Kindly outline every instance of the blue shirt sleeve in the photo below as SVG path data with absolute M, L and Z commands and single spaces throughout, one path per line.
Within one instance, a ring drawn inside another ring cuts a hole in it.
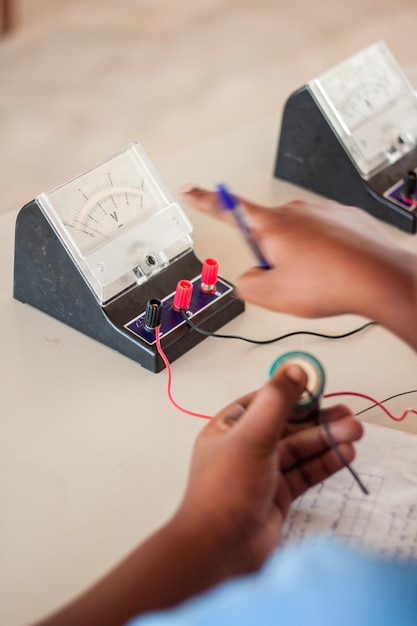
M 149 614 L 131 621 L 128 626 L 331 626 L 352 626 L 362 624 L 369 626 L 417 626 L 417 562 L 396 561 L 350 547 L 336 540 L 322 537 L 303 541 L 277 550 L 260 572 L 224 583 L 209 591 L 170 610 Z

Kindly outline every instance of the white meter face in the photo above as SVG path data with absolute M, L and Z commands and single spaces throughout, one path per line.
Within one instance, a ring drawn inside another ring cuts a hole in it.
M 85 254 L 104 243 L 113 239 L 130 226 L 145 216 L 146 212 L 143 205 L 143 188 L 134 187 L 133 184 L 123 184 L 116 182 L 110 181 L 107 187 L 93 192 L 89 197 L 79 190 L 83 198 L 78 206 L 73 210 L 69 210 L 63 218 L 64 223 L 80 251 Z
M 395 101 L 392 97 L 392 93 L 387 83 L 382 80 L 373 80 L 370 83 L 361 85 L 358 89 L 353 89 L 339 105 L 339 110 L 341 118 L 349 130 L 354 131 L 359 125 L 378 113 Z
M 164 186 L 148 157 L 137 143 L 129 148 L 46 194 L 42 194 L 37 198 L 37 202 L 83 274 L 99 300 L 104 303 L 135 283 L 142 282 L 151 275 L 164 268 L 173 258 L 192 248 L 191 232 L 192 227 L 181 208 Z
M 417 139 L 417 97 L 411 85 L 384 43 L 378 42 L 310 82 L 309 87 L 316 101 L 361 173 L 366 178 L 388 164 L 394 162 L 415 146 Z

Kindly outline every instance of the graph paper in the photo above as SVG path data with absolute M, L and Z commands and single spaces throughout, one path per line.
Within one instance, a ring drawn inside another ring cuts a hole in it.
M 361 441 L 356 444 L 357 456 L 352 465 L 369 491 L 369 495 L 364 495 L 346 468 L 326 481 L 309 490 L 294 502 L 284 529 L 283 543 L 321 533 L 325 533 L 341 538 L 351 544 L 374 549 L 387 555 L 417 559 L 417 435 L 410 434 L 371 424 L 364 424 L 365 434 Z

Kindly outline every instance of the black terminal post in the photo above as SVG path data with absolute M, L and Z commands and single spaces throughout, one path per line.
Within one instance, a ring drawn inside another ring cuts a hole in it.
M 402 197 L 408 199 L 412 199 L 416 190 L 417 184 L 417 175 L 415 171 L 409 171 L 404 178 L 404 183 L 401 192 Z
M 153 298 L 148 301 L 146 305 L 145 320 L 145 327 L 149 330 L 153 330 L 161 324 L 162 305 L 161 301 L 155 298 Z

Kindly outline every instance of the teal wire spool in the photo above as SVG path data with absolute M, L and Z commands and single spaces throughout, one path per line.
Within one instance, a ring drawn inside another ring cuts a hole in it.
M 288 421 L 297 423 L 317 419 L 319 414 L 321 398 L 323 394 L 325 383 L 325 373 L 321 364 L 314 356 L 309 353 L 301 351 L 292 351 L 283 354 L 274 361 L 269 370 L 269 375 L 272 376 L 276 370 L 285 365 L 295 364 L 301 367 L 305 372 L 307 376 L 307 381 L 305 389 L 294 407 Z

